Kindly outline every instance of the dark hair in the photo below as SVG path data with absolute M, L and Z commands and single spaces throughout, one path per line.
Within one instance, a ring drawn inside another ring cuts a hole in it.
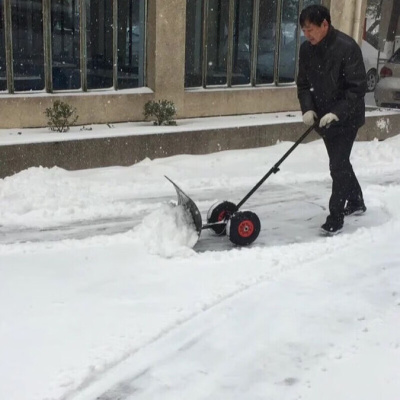
M 331 18 L 329 10 L 325 7 L 321 5 L 310 5 L 302 10 L 299 20 L 301 28 L 308 22 L 321 27 L 322 21 L 326 20 L 330 26 L 331 24 Z

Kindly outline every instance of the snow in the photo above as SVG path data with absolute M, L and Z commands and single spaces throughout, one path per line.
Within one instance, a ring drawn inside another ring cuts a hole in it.
M 186 399 L 373 400 L 398 400 L 400 396 L 400 210 L 400 135 L 383 141 L 356 142 L 351 159 L 364 191 L 368 212 L 360 217 L 346 217 L 344 232 L 336 237 L 319 237 L 318 229 L 326 216 L 330 185 L 326 152 L 321 140 L 301 145 L 244 205 L 260 217 L 262 229 L 259 237 L 251 247 L 234 248 L 226 237 L 215 237 L 207 229 L 198 239 L 182 208 L 173 204 L 175 189 L 163 176 L 173 179 L 197 204 L 204 219 L 210 206 L 219 200 L 239 201 L 293 144 L 285 141 L 266 148 L 229 151 L 199 156 L 184 155 L 151 161 L 147 159 L 131 167 L 117 167 L 69 172 L 58 168 L 30 168 L 0 182 L 0 395 L 6 400 L 47 400 Z
M 272 125 L 277 124 L 302 122 L 301 111 L 290 111 L 292 112 L 268 113 L 253 114 L 243 115 L 180 119 L 176 126 L 155 126 L 150 122 L 131 122 L 114 124 L 79 126 L 74 126 L 66 133 L 54 132 L 46 128 L 24 128 L 0 129 L 0 146 L 33 143 L 43 143 L 90 139 L 95 139 L 138 135 L 161 134 L 173 134 L 177 132 L 185 132 L 188 134 L 201 130 L 208 129 L 225 129 L 242 127 L 247 126 Z M 394 109 L 376 108 L 376 104 L 372 93 L 368 93 L 366 97 L 366 104 L 375 109 L 367 111 L 366 115 L 372 117 L 384 117 L 398 113 L 400 111 Z

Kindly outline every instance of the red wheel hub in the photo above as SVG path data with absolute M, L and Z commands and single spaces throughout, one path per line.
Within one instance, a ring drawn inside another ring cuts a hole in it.
M 241 237 L 245 237 L 245 238 L 249 237 L 253 234 L 254 230 L 254 224 L 249 220 L 245 220 L 241 222 L 238 227 L 238 232 Z
M 226 215 L 227 217 L 228 212 L 225 210 L 224 210 L 220 212 L 218 216 L 218 222 L 225 220 Z

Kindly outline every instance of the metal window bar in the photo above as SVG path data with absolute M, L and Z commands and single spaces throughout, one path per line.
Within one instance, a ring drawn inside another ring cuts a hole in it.
M 203 32 L 202 65 L 202 87 L 206 89 L 207 77 L 207 71 L 208 59 L 207 61 L 208 53 L 208 29 L 207 31 L 208 23 L 208 16 L 209 4 L 209 0 L 204 0 L 203 9 Z
M 275 43 L 275 47 L 274 70 L 274 83 L 277 87 L 279 84 L 279 74 L 280 52 L 280 48 L 282 29 L 281 23 L 282 21 L 282 6 L 283 0 L 278 0 L 277 3 L 276 29 Z
M 118 0 L 113 0 L 113 86 L 114 90 L 118 90 Z
M 260 0 L 253 0 L 253 13 L 252 36 L 251 60 L 250 82 L 251 86 L 256 86 L 257 63 L 258 61 L 258 50 L 259 16 L 259 12 Z
M 53 93 L 52 60 L 51 14 L 51 0 L 43 0 L 42 6 L 43 22 L 44 69 L 45 77 L 45 90 L 49 93 Z M 12 7 L 11 0 L 4 0 L 3 6 L 4 20 L 5 45 L 6 67 L 7 91 L 11 94 L 15 92 L 14 83 L 13 53 L 12 38 Z M 84 93 L 88 91 L 87 76 L 87 38 L 86 34 L 87 22 L 86 0 L 79 0 L 80 30 L 80 65 L 81 89 Z M 118 88 L 118 0 L 113 0 L 113 86 L 116 91 Z M 145 19 L 147 15 L 147 1 L 145 1 L 143 8 L 141 3 L 141 14 L 143 21 L 141 24 L 144 42 L 146 42 L 146 26 Z M 144 85 L 146 81 L 146 69 L 142 67 L 143 77 L 144 82 L 141 83 Z M 145 66 L 146 64 L 146 51 L 144 51 L 143 58 Z
M 257 72 L 258 50 L 259 22 L 259 16 L 260 0 L 254 0 L 253 5 L 252 41 L 251 52 L 251 69 L 250 82 L 251 86 L 256 86 Z M 272 85 L 279 86 L 292 85 L 292 83 L 279 83 L 280 48 L 282 29 L 283 0 L 277 0 L 276 32 L 275 45 L 274 70 L 274 80 Z M 234 4 L 234 0 L 229 0 L 229 20 L 228 43 L 227 70 L 227 86 L 231 88 L 232 84 L 233 52 L 233 36 L 235 13 Z M 207 88 L 207 68 L 208 62 L 207 58 L 208 34 L 208 18 L 209 0 L 204 0 L 203 9 L 203 45 L 202 54 L 203 58 L 202 67 L 202 87 Z M 300 28 L 298 28 L 297 33 L 296 67 L 295 72 L 295 76 L 297 76 L 298 68 L 298 56 L 300 44 Z M 299 0 L 298 8 L 300 12 L 303 7 L 304 0 Z M 266 87 L 272 84 L 265 84 Z
M 7 85 L 8 93 L 14 93 L 14 82 L 13 59 L 12 36 L 12 25 L 11 4 L 11 0 L 4 0 L 4 21 L 5 39 L 6 61 L 6 67 Z
M 50 93 L 53 91 L 52 72 L 52 49 L 51 26 L 51 0 L 43 0 L 42 6 L 43 18 L 43 33 L 44 55 L 44 64 L 45 84 L 45 88 L 46 92 Z
M 304 0 L 299 0 L 298 7 L 297 29 L 297 36 L 296 51 L 296 55 L 295 59 L 296 63 L 295 74 L 295 82 L 298 73 L 299 65 L 298 61 L 299 59 L 299 54 L 301 39 L 301 29 L 299 20 L 300 14 L 303 8 L 304 2 Z
M 80 65 L 81 85 L 82 91 L 86 92 L 88 90 L 87 73 L 87 42 L 86 33 L 87 23 L 87 19 L 86 0 L 79 0 L 80 20 Z
M 261 83 L 257 86 L 257 74 L 258 52 L 259 24 L 260 20 L 260 0 L 254 0 L 253 23 L 252 30 L 253 38 L 251 60 L 251 71 L 252 75 L 251 80 L 251 86 L 271 87 L 276 85 L 275 81 L 268 83 Z M 276 47 L 274 53 L 274 66 L 273 70 L 275 71 L 275 67 L 277 60 L 277 53 L 278 51 Z M 278 14 L 279 14 L 279 10 L 277 10 L 277 14 L 276 21 L 278 22 L 278 26 L 280 26 Z M 277 72 L 274 72 L 275 77 Z M 277 7 L 280 6 L 278 3 Z
M 140 11 L 140 26 L 143 37 L 143 46 L 140 46 L 139 54 L 142 54 L 142 57 L 138 57 L 144 61 L 141 63 L 139 63 L 139 75 L 141 78 L 141 82 L 139 79 L 139 86 L 145 86 L 147 79 L 147 71 L 146 67 L 147 63 L 147 53 L 146 49 L 147 49 L 146 43 L 147 33 L 147 25 L 146 21 L 147 15 L 147 9 L 148 5 L 147 0 L 139 3 Z
M 229 0 L 228 30 L 227 59 L 226 67 L 227 79 L 225 86 L 230 87 L 232 86 L 233 53 L 234 22 L 235 16 L 235 0 Z M 205 88 L 207 87 L 207 79 L 208 53 L 207 49 L 208 45 L 208 34 L 209 0 L 204 0 L 203 9 L 203 42 L 202 55 L 203 59 L 202 66 L 202 87 Z
M 294 82 L 295 84 L 298 71 L 298 63 L 299 53 L 301 38 L 301 33 L 300 35 L 301 30 L 299 22 L 299 19 L 300 13 L 303 7 L 304 1 L 305 0 L 297 0 L 299 1 L 298 5 L 297 26 L 296 46 L 295 59 L 295 69 L 294 78 L 293 82 L 279 82 L 279 74 L 278 76 L 278 80 L 277 85 L 282 86 L 292 86 Z M 278 53 L 280 54 L 280 50 Z
M 232 80 L 233 58 L 233 45 L 234 31 L 235 9 L 235 5 L 234 0 L 229 0 L 229 6 L 228 27 L 228 31 L 227 62 L 227 84 L 226 82 L 227 87 L 232 87 Z

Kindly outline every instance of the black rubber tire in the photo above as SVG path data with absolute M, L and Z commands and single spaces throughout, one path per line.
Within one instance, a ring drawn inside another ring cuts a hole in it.
M 376 69 L 370 69 L 367 73 L 367 92 L 372 92 L 375 90 L 377 82 L 378 82 L 378 75 Z
M 207 223 L 210 224 L 225 220 L 228 221 L 232 214 L 237 210 L 237 206 L 233 203 L 228 201 L 221 201 L 223 202 L 218 202 L 213 205 L 209 210 L 207 214 Z M 222 223 L 224 224 L 219 224 L 211 227 L 210 229 L 214 231 L 217 235 L 221 236 L 226 234 L 226 223 Z
M 241 246 L 245 246 L 249 245 L 255 241 L 260 233 L 261 225 L 260 221 L 257 215 L 253 212 L 249 211 L 245 211 L 241 212 L 240 211 L 233 214 L 227 224 L 226 230 L 230 241 L 236 245 Z

